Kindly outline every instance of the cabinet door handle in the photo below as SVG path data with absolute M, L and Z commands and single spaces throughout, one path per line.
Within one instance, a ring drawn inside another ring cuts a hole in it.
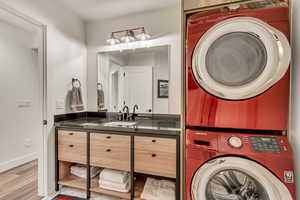
M 110 139 L 111 139 L 111 136 L 108 136 L 105 138 Z
M 152 143 L 155 143 L 156 141 L 157 140 L 152 140 Z
M 111 152 L 111 149 L 107 149 L 106 152 Z
M 73 148 L 75 146 L 73 145 L 69 145 L 70 148 Z
M 156 154 L 152 154 L 152 157 L 156 157 Z

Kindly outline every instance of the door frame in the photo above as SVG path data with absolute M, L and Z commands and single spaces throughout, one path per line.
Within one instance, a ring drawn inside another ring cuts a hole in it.
M 48 129 L 47 122 L 48 122 L 47 118 L 47 26 L 31 17 L 30 17 L 19 11 L 7 5 L 0 1 L 0 9 L 7 12 L 12 15 L 13 15 L 35 26 L 40 29 L 42 36 L 41 47 L 42 53 L 39 53 L 39 60 L 42 62 L 39 62 L 39 69 L 41 69 L 39 76 L 39 84 L 42 86 L 39 92 L 42 95 L 41 100 L 41 104 L 42 121 L 40 122 L 43 125 L 42 130 L 42 135 L 40 138 L 40 142 L 38 154 L 38 196 L 44 196 L 47 194 L 48 172 L 47 163 L 48 154 L 47 156 L 48 151 L 47 146 L 47 139 L 46 134 Z
M 118 69 L 117 71 L 113 72 L 116 73 L 118 71 L 118 73 L 121 73 L 120 68 L 121 70 L 121 64 L 120 64 L 109 58 L 108 59 L 108 64 L 110 69 L 112 66 L 113 65 L 118 65 Z M 111 96 L 111 92 L 110 92 L 112 88 L 112 75 L 113 73 L 109 72 L 109 77 L 108 90 L 109 88 L 108 95 L 109 95 L 108 98 L 109 102 L 110 102 L 111 102 L 110 98 Z M 119 108 L 120 104 L 120 100 L 118 100 L 117 105 Z M 108 109 L 110 110 L 111 108 L 111 104 L 109 103 L 109 105 Z M 120 98 L 120 94 L 118 94 L 119 96 Z M 119 81 L 118 84 L 120 84 Z M 116 112 L 118 112 L 117 110 Z M 119 85 L 118 86 L 119 88 Z

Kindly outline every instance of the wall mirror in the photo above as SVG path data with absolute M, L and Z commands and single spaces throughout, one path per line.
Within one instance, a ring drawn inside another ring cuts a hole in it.
M 97 105 L 99 111 L 118 112 L 122 110 L 125 105 L 128 105 L 131 113 L 135 104 L 138 105 L 137 113 L 169 114 L 169 100 L 170 64 L 170 46 L 166 45 L 146 48 L 140 48 L 132 50 L 115 51 L 102 53 L 98 53 L 97 64 L 98 64 L 97 95 Z

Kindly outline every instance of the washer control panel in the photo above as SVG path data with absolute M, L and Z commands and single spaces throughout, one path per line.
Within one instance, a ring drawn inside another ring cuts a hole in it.
M 279 143 L 277 139 L 272 137 L 253 136 L 250 136 L 251 145 L 252 145 L 254 151 L 257 152 L 277 153 L 280 153 L 281 151 Z

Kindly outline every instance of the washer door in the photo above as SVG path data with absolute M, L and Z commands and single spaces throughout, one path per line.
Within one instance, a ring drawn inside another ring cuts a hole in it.
M 235 157 L 225 157 L 212 160 L 200 167 L 194 176 L 192 183 L 191 192 L 193 200 L 266 200 L 292 200 L 292 196 L 284 184 L 270 172 L 262 166 L 252 161 L 246 159 Z
M 198 42 L 193 55 L 192 66 L 193 74 L 200 86 L 213 95 L 224 99 L 233 100 L 238 100 L 250 98 L 262 93 L 268 89 L 281 79 L 287 71 L 289 66 L 291 55 L 291 51 L 289 43 L 285 35 L 273 27 L 258 19 L 250 17 L 237 17 L 226 20 L 215 25 L 205 33 Z

